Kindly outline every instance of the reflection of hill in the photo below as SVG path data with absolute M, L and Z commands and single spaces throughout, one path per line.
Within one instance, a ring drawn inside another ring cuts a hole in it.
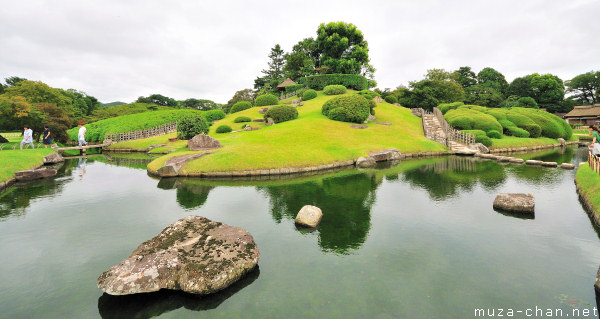
M 92 158 L 96 161 L 99 161 L 107 164 L 114 165 L 122 167 L 127 167 L 137 169 L 146 169 L 148 164 L 156 157 L 152 157 L 144 153 L 110 153 L 106 156 L 96 156 Z
M 152 318 L 182 307 L 190 310 L 197 311 L 215 309 L 227 299 L 253 282 L 259 277 L 260 271 L 257 265 L 256 269 L 229 287 L 217 293 L 205 296 L 198 296 L 176 291 L 162 290 L 158 292 L 124 296 L 112 296 L 105 293 L 98 300 L 98 308 L 101 318 Z
M 188 209 L 201 207 L 206 201 L 210 192 L 215 187 L 213 186 L 206 185 L 201 181 L 183 178 L 162 178 L 156 186 L 161 189 L 176 189 L 177 195 L 177 201 L 181 207 Z
M 318 227 L 319 243 L 323 250 L 339 253 L 347 253 L 349 249 L 357 249 L 365 242 L 370 226 L 370 211 L 375 199 L 375 191 L 379 183 L 374 174 L 359 173 L 351 175 L 327 177 L 322 179 L 293 184 L 261 187 L 257 188 L 270 196 L 271 214 L 276 221 L 280 221 L 284 218 L 294 219 L 299 210 L 305 205 L 313 205 L 321 208 L 324 213 L 323 219 Z

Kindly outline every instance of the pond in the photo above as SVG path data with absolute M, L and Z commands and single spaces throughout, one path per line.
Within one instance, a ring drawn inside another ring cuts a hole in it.
M 319 318 L 473 318 L 475 309 L 512 309 L 521 312 L 534 307 L 557 309 L 594 309 L 596 302 L 593 284 L 600 261 L 600 236 L 579 202 L 573 182 L 575 171 L 499 163 L 470 157 L 442 157 L 410 160 L 369 170 L 352 169 L 302 177 L 253 180 L 152 179 L 145 172 L 146 155 L 131 154 L 102 156 L 68 160 L 55 179 L 17 185 L 0 196 L 0 316 L 8 318 L 145 318 L 157 316 L 168 318 L 269 318 L 276 317 Z M 257 242 L 261 255 L 258 269 L 224 291 L 204 298 L 170 291 L 129 297 L 109 297 L 95 286 L 98 275 L 127 257 L 140 243 L 158 234 L 163 228 L 180 218 L 193 214 L 247 229 Z M 498 192 L 531 192 L 537 201 L 534 219 L 493 211 L 492 202 Z M 325 216 L 315 232 L 297 228 L 292 219 L 305 204 L 320 206 Z M 586 159 L 586 149 L 570 148 L 520 155 L 529 158 L 578 163 Z

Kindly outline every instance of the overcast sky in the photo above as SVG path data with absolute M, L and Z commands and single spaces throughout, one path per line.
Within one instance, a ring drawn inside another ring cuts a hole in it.
M 556 74 L 564 80 L 591 70 L 600 70 L 600 0 L 541 1 L 515 0 L 489 1 L 349 1 L 133 1 L 60 1 L 0 0 L 0 78 L 15 76 L 42 81 L 54 87 L 73 88 L 97 97 L 102 102 L 120 101 L 131 102 L 138 97 L 158 93 L 178 99 L 203 98 L 225 104 L 238 89 L 252 88 L 255 79 L 267 65 L 269 50 L 278 42 L 287 53 L 294 44 L 306 37 L 316 37 L 317 26 L 322 22 L 341 21 L 353 23 L 362 31 L 369 44 L 371 62 L 377 70 L 375 76 L 380 88 L 392 88 L 422 78 L 429 68 L 443 68 L 450 71 L 466 65 L 477 71 L 485 67 L 493 67 L 505 75 L 508 80 L 534 72 Z

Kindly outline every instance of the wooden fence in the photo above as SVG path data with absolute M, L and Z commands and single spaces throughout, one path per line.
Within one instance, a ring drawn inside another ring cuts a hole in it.
M 596 156 L 593 155 L 591 151 L 589 152 L 588 153 L 588 163 L 590 168 L 595 172 L 599 174 L 600 174 L 600 158 Z
M 441 126 L 443 130 L 446 134 L 447 139 L 450 141 L 455 141 L 466 145 L 470 145 L 475 143 L 476 138 L 474 135 L 462 132 L 453 128 L 445 119 L 440 109 L 434 106 L 433 112 Z
M 162 135 L 173 133 L 177 131 L 177 123 L 175 122 L 173 123 L 169 123 L 156 127 L 148 129 L 134 131 L 130 132 L 118 133 L 111 133 L 105 135 L 105 140 L 109 139 L 113 142 L 119 142 L 140 139 L 152 137 Z

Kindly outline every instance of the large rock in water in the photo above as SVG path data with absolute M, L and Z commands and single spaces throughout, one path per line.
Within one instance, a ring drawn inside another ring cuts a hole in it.
M 180 290 L 190 293 L 204 295 L 222 290 L 238 280 L 256 266 L 260 256 L 258 248 L 250 234 L 242 228 L 230 226 L 198 216 L 189 216 L 179 220 L 165 228 L 159 235 L 143 243 L 124 261 L 104 272 L 98 279 L 98 287 L 107 293 L 113 295 L 123 295 L 153 292 L 163 289 Z
M 19 181 L 26 181 L 45 178 L 52 177 L 58 174 L 56 169 L 41 168 L 43 169 L 35 169 L 23 171 L 18 171 L 14 172 L 15 176 L 15 178 Z
M 497 209 L 509 212 L 522 213 L 534 213 L 535 203 L 534 197 L 532 194 L 512 193 L 502 193 L 498 194 L 494 201 L 493 206 L 496 210 Z
M 315 206 L 310 205 L 306 205 L 301 208 L 295 219 L 295 223 L 302 226 L 314 228 L 318 225 L 321 220 L 323 215 L 321 209 Z
M 188 140 L 188 148 L 191 150 L 196 150 L 213 149 L 220 148 L 222 147 L 219 141 L 207 135 L 203 134 L 200 134 L 195 136 L 190 140 Z
M 53 153 L 48 155 L 43 158 L 43 163 L 44 165 L 55 164 L 62 162 L 64 162 L 64 158 L 58 153 Z
M 165 162 L 164 166 L 158 169 L 157 174 L 161 177 L 173 177 L 178 176 L 180 169 L 189 161 L 203 156 L 209 154 L 214 153 L 208 151 L 200 153 L 193 154 L 189 154 L 173 157 L 169 159 Z

